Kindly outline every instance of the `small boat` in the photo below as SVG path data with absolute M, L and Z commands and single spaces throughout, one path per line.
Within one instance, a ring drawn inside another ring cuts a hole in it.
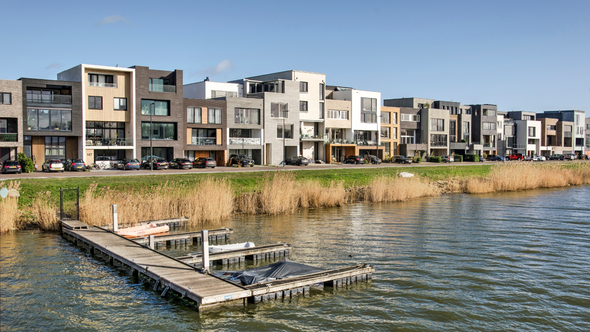
M 209 252 L 212 253 L 224 251 L 235 250 L 247 248 L 252 248 L 256 245 L 252 242 L 245 242 L 243 243 L 232 244 L 224 245 L 219 245 L 209 246 Z
M 147 224 L 143 225 L 117 230 L 117 234 L 127 238 L 134 238 L 152 235 L 160 235 L 168 233 L 169 229 L 168 225 L 159 226 L 155 224 Z

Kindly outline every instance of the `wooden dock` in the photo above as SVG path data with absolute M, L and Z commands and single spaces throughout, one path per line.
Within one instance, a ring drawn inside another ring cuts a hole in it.
M 255 247 L 224 251 L 209 254 L 210 264 L 215 265 L 219 264 L 225 266 L 229 264 L 240 263 L 240 264 L 245 263 L 246 260 L 251 260 L 255 262 L 259 260 L 276 260 L 288 256 L 292 249 L 291 245 L 284 243 L 279 244 L 259 246 Z M 195 255 L 190 255 L 175 257 L 178 260 L 194 266 L 202 266 L 202 256 L 200 253 Z
M 174 296 L 188 300 L 199 311 L 219 305 L 244 305 L 261 301 L 291 297 L 309 293 L 309 289 L 314 287 L 323 288 L 324 285 L 336 287 L 370 279 L 374 268 L 367 265 L 361 265 L 298 277 L 284 279 L 258 285 L 242 286 L 208 273 L 203 273 L 195 267 L 181 260 L 175 259 L 132 240 L 125 238 L 105 229 L 96 227 L 90 228 L 86 225 L 76 220 L 63 220 L 62 225 L 62 235 L 76 245 L 86 249 L 97 258 L 102 258 L 111 264 L 128 270 L 136 280 L 151 285 L 154 291 L 159 292 L 161 296 Z M 288 246 L 283 245 L 283 256 Z M 228 255 L 226 259 L 237 256 Z M 255 255 L 265 254 L 261 252 Z
M 202 242 L 201 233 L 200 231 L 198 232 L 193 232 L 181 233 L 166 235 L 155 236 L 155 239 L 154 239 L 156 246 L 160 246 L 185 245 L 197 244 Z M 223 240 L 228 240 L 233 232 L 233 229 L 229 228 L 225 228 L 221 229 L 209 230 L 209 236 L 208 238 L 209 242 Z M 146 237 L 132 239 L 136 242 L 140 244 L 148 244 L 148 238 Z

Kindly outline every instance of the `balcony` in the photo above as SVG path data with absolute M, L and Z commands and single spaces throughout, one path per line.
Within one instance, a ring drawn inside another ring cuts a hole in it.
M 53 95 L 31 94 L 27 94 L 26 100 L 28 104 L 32 104 L 55 105 L 72 105 L 72 95 Z
M 450 145 L 450 149 L 455 150 L 463 150 L 467 149 L 468 144 L 465 142 L 451 142 Z
M 571 138 L 572 136 L 572 132 L 563 132 L 563 137 L 566 137 Z
M 300 136 L 300 140 L 303 141 L 323 141 L 327 140 L 327 135 L 317 135 L 307 134 L 303 134 L 301 135 Z
M 430 143 L 430 147 L 447 147 L 447 142 L 445 141 L 431 141 Z
M 149 84 L 149 91 L 152 92 L 161 92 L 176 93 L 176 87 L 175 85 L 161 84 Z
M 229 145 L 261 145 L 261 138 L 231 138 L 230 136 L 229 141 Z
M 87 137 L 85 146 L 132 146 L 133 142 L 131 138 L 126 138 L 128 139 L 122 138 L 88 138 Z
M 117 88 L 117 84 L 115 83 L 110 83 L 94 82 L 90 82 L 89 81 L 88 86 L 97 87 Z
M 190 145 L 222 145 L 215 142 L 217 142 L 217 138 L 215 137 L 192 137 L 192 139 Z
M 18 140 L 18 134 L 16 133 L 0 133 L 0 142 L 17 142 Z

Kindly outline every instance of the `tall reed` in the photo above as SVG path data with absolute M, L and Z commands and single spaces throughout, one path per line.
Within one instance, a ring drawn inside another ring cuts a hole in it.
M 417 177 L 407 178 L 381 176 L 374 179 L 369 185 L 365 187 L 362 193 L 362 200 L 369 202 L 387 202 L 404 201 L 415 198 L 424 197 L 431 197 L 439 195 L 437 188 L 427 181 Z
M 51 193 L 50 191 L 42 193 L 38 193 L 32 204 L 32 212 L 38 225 L 39 229 L 46 230 L 55 231 L 60 229 L 60 226 L 57 208 L 56 207 L 57 205 L 54 199 L 51 198 Z
M 0 234 L 13 230 L 17 228 L 17 222 L 20 218 L 21 212 L 18 208 L 18 196 L 8 195 L 7 197 L 3 198 L 0 197 Z M 20 181 L 11 181 L 7 183 L 3 181 L 4 182 L 0 182 L 0 188 L 7 188 L 9 192 L 20 191 Z

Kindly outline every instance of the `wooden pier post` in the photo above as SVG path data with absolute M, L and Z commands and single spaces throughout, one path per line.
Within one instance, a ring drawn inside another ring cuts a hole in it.
M 149 235 L 149 248 L 153 250 L 154 248 L 154 235 Z
M 208 230 L 202 230 L 202 262 L 203 270 L 208 272 L 209 270 L 209 251 L 208 247 L 209 239 Z
M 113 226 L 113 232 L 116 233 L 117 233 L 118 229 L 118 220 L 117 209 L 117 205 L 115 204 L 116 205 L 112 205 Z

